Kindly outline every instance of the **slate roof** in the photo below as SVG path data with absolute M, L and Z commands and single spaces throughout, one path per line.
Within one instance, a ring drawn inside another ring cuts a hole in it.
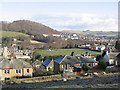
M 5 60 L 0 60 L 0 69 L 8 68 L 12 68 L 12 64 L 10 64 L 10 62 L 8 60 L 4 59 Z
M 44 65 L 46 67 L 52 67 L 53 65 L 53 61 L 48 59 L 47 59 L 41 64 Z M 42 67 L 41 65 L 40 67 Z
M 109 59 L 116 59 L 116 55 L 114 54 L 110 54 L 112 53 L 108 54 Z
M 32 66 L 28 63 L 23 60 L 12 60 L 10 61 L 6 59 L 2 59 L 1 61 L 0 59 L 0 69 L 10 68 L 14 69 L 25 68 L 32 68 Z
M 116 58 L 120 60 L 120 53 L 115 57 L 118 57 Z
M 86 58 L 79 56 L 66 56 L 68 55 L 64 56 L 53 61 L 56 62 L 59 64 L 73 64 L 86 63 L 96 63 L 98 62 L 91 58 Z

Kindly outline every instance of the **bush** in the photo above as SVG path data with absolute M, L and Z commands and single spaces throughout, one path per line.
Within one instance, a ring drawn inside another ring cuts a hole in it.
M 51 70 L 47 71 L 47 74 L 50 75 L 54 74 L 54 72 L 50 69 Z
M 90 68 L 86 65 L 88 64 L 83 64 L 82 68 L 84 71 L 88 71 Z
M 101 69 L 105 69 L 107 66 L 107 65 L 103 60 L 99 60 L 99 65 Z
M 34 76 L 40 76 L 53 75 L 54 74 L 53 70 L 50 69 L 48 72 L 46 69 L 38 69 L 34 72 Z
M 47 74 L 47 70 L 45 69 L 39 69 L 34 72 L 34 76 L 46 76 Z

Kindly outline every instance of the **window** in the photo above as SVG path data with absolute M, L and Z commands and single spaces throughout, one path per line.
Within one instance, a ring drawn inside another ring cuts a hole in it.
M 29 73 L 29 69 L 27 69 L 27 73 Z
M 21 73 L 21 72 L 20 68 L 19 70 L 16 70 L 16 73 Z
M 81 62 L 80 66 L 84 65 L 82 64 Z
M 9 74 L 9 70 L 4 70 L 4 74 Z
M 74 67 L 74 65 L 72 64 L 70 64 L 70 68 Z
M 6 77 L 5 76 L 5 80 L 10 80 L 10 78 Z
M 67 63 L 66 65 L 66 70 L 67 68 Z
M 16 70 L 16 73 L 18 73 L 18 70 Z
M 62 68 L 64 68 L 64 65 L 62 65 Z
M 19 73 L 21 73 L 21 70 L 19 70 Z

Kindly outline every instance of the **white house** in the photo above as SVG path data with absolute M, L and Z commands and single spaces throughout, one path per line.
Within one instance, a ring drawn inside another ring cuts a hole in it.
M 30 56 L 24 55 L 16 55 L 16 59 L 31 59 Z
M 98 47 L 98 50 L 101 51 L 105 50 L 105 45 L 102 45 Z
M 115 64 L 116 54 L 112 53 L 108 53 L 108 50 L 103 57 L 103 59 L 104 61 L 109 63 L 110 64 Z

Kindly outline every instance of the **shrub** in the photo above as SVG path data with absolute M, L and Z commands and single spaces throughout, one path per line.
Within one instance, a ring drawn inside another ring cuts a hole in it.
M 82 68 L 84 71 L 88 71 L 90 68 L 86 65 L 88 64 L 83 64 Z
M 43 76 L 47 75 L 47 70 L 43 69 L 39 69 L 34 72 L 34 76 Z
M 99 65 L 101 69 L 105 69 L 107 66 L 107 65 L 103 60 L 99 60 Z
M 47 71 L 47 74 L 50 75 L 54 74 L 54 72 L 50 69 L 51 70 Z

